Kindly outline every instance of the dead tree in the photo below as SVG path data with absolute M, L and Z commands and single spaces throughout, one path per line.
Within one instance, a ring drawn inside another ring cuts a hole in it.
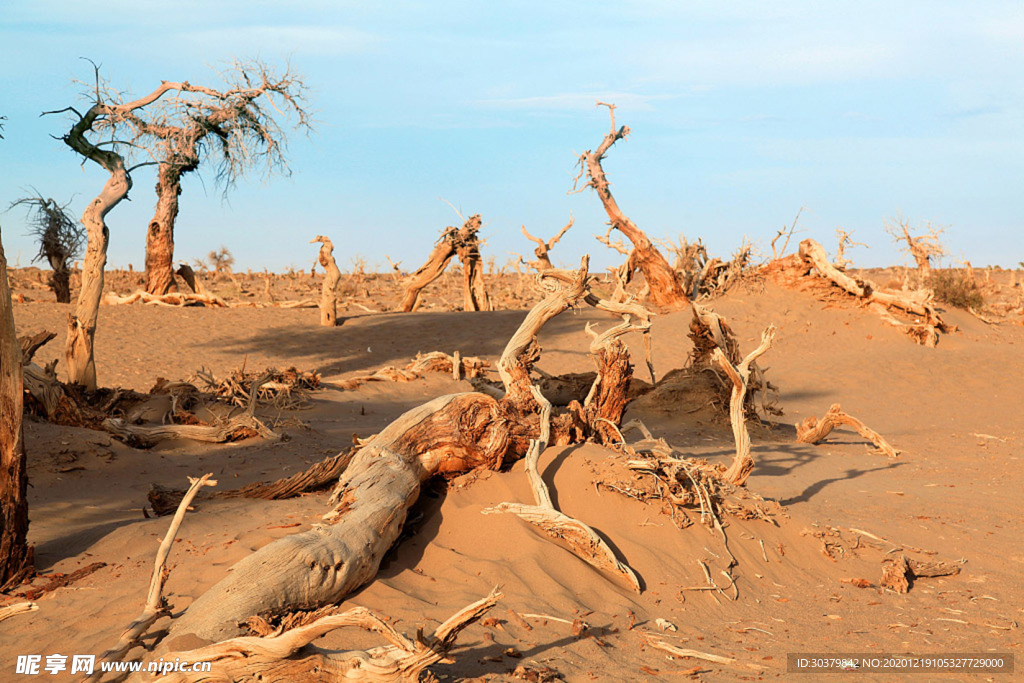
M 585 256 L 578 271 L 550 271 L 542 276 L 549 293 L 530 312 L 507 345 L 497 366 L 506 391 L 500 399 L 479 392 L 442 396 L 405 413 L 362 446 L 344 472 L 332 496 L 333 509 L 323 517 L 328 524 L 275 541 L 239 562 L 225 578 L 196 600 L 172 628 L 165 642 L 172 649 L 178 646 L 178 637 L 192 635 L 208 640 L 219 640 L 239 634 L 239 624 L 252 615 L 310 609 L 338 601 L 373 578 L 385 553 L 398 538 L 410 507 L 418 497 L 422 483 L 432 475 L 478 469 L 497 469 L 502 463 L 523 457 L 540 430 L 540 407 L 533 393 L 529 370 L 541 354 L 535 338 L 546 322 L 580 301 L 603 303 L 589 293 L 588 260 Z M 564 445 L 593 433 L 593 427 L 571 411 L 551 419 L 551 442 Z M 629 378 L 616 384 L 618 392 L 625 395 Z M 612 392 L 611 380 L 605 378 L 603 397 Z M 592 414 L 607 414 L 598 405 Z M 595 385 L 603 381 L 600 371 Z
M 550 269 L 553 267 L 548 255 L 550 251 L 554 246 L 574 224 L 574 217 L 570 216 L 570 220 L 556 235 L 546 242 L 541 238 L 530 235 L 524 225 L 520 227 L 524 236 L 538 245 L 534 250 L 536 261 L 532 261 L 526 264 L 538 271 Z
M 480 214 L 474 214 L 466 220 L 461 228 L 450 226 L 445 230 L 432 251 L 426 263 L 411 275 L 405 286 L 405 291 L 401 305 L 404 312 L 411 312 L 417 310 L 421 303 L 420 295 L 423 289 L 442 274 L 453 257 L 457 255 L 464 266 L 464 311 L 492 310 L 483 280 L 482 261 L 480 257 L 478 232 L 482 224 Z
M 17 584 L 32 570 L 32 555 L 27 543 L 28 524 L 27 467 L 22 427 L 23 405 L 23 388 L 22 353 L 16 334 L 11 297 L 3 248 L 0 243 L 0 591 Z
M 576 180 L 577 184 L 585 172 L 589 179 L 585 186 L 594 189 L 600 199 L 609 218 L 611 227 L 623 233 L 633 244 L 630 260 L 631 265 L 642 272 L 650 289 L 651 300 L 655 305 L 665 307 L 678 307 L 687 303 L 688 299 L 679 282 L 673 269 L 643 231 L 638 228 L 620 209 L 611 192 L 610 187 L 601 163 L 605 155 L 615 142 L 628 136 L 630 130 L 626 125 L 616 130 L 614 115 L 615 105 L 599 102 L 598 106 L 608 106 L 612 128 L 596 150 L 584 152 L 580 157 L 580 170 Z
M 907 252 L 915 259 L 922 281 L 930 275 L 932 259 L 944 257 L 948 252 L 939 240 L 944 229 L 937 229 L 928 225 L 928 233 L 911 236 L 909 222 L 899 216 L 894 223 L 887 224 L 886 231 L 898 243 L 903 241 L 906 245 L 903 250 Z
M 322 293 L 320 305 L 321 325 L 332 327 L 337 326 L 337 285 L 341 278 L 341 274 L 333 255 L 333 244 L 330 238 L 321 235 L 313 239 L 310 243 L 322 243 L 318 256 L 318 261 L 325 271 L 325 276 L 322 286 Z
M 97 80 L 94 102 L 83 116 L 71 106 L 61 111 L 71 111 L 77 118 L 70 130 L 62 139 L 74 151 L 104 168 L 110 175 L 101 192 L 86 208 L 81 219 L 87 234 L 87 245 L 82 271 L 82 285 L 75 313 L 68 316 L 68 329 L 65 353 L 69 382 L 83 385 L 86 389 L 94 390 L 97 385 L 93 346 L 103 285 L 109 234 L 105 219 L 106 215 L 126 197 L 132 186 L 131 169 L 126 166 L 124 157 L 116 150 L 125 143 L 116 139 L 99 142 L 90 141 L 90 136 L 98 136 L 125 116 L 156 101 L 171 89 L 165 83 L 145 97 L 122 104 L 112 104 L 104 100 L 97 69 Z
M 252 169 L 262 167 L 268 175 L 274 171 L 289 172 L 285 154 L 285 134 L 277 119 L 292 114 L 297 120 L 297 128 L 311 131 L 311 121 L 303 103 L 305 86 L 301 78 L 288 70 L 281 76 L 260 61 L 236 62 L 224 74 L 225 85 L 218 89 L 182 82 L 165 82 L 161 87 L 170 93 L 144 111 L 129 111 L 116 123 L 128 141 L 149 151 L 157 160 L 156 206 L 146 236 L 146 291 L 160 296 L 176 289 L 173 270 L 174 228 L 178 213 L 183 176 L 198 170 L 211 154 L 217 157 L 216 177 L 227 193 L 237 179 Z M 116 98 L 106 92 L 112 103 L 117 104 Z
M 53 198 L 45 198 L 37 192 L 35 196 L 26 197 L 13 202 L 11 208 L 22 205 L 27 209 L 30 226 L 29 234 L 39 241 L 40 248 L 33 261 L 44 259 L 48 261 L 53 271 L 49 284 L 55 294 L 58 303 L 71 303 L 70 282 L 71 263 L 80 257 L 85 240 L 85 232 L 81 224 L 66 212 L 70 202 L 60 206 Z

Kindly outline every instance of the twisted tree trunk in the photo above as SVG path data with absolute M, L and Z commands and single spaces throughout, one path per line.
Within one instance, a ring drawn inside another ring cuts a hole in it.
M 622 212 L 612 194 L 601 164 L 603 157 L 615 142 L 628 136 L 630 131 L 628 127 L 615 128 L 614 105 L 599 103 L 609 107 L 611 119 L 611 129 L 595 152 L 587 151 L 581 157 L 581 162 L 590 179 L 588 185 L 593 188 L 601 200 L 612 227 L 623 233 L 633 244 L 629 262 L 642 271 L 650 289 L 651 300 L 655 305 L 665 307 L 678 307 L 687 303 L 688 299 L 677 278 L 675 272 L 644 232 Z
M 110 173 L 110 177 L 99 194 L 84 211 L 81 220 L 87 231 L 87 247 L 82 270 L 82 285 L 75 313 L 68 316 L 68 331 L 65 352 L 69 382 L 83 385 L 86 389 L 95 390 L 97 386 L 94 352 L 94 339 L 103 287 L 109 232 L 104 219 L 110 210 L 126 197 L 133 184 L 122 157 L 109 149 L 102 149 L 88 141 L 85 136 L 99 115 L 106 113 L 104 105 L 94 105 L 63 139 L 66 144 L 83 156 L 94 161 Z
M 27 543 L 28 520 L 27 475 L 22 426 L 23 404 L 23 387 L 22 354 L 16 335 L 4 253 L 0 243 L 0 590 L 17 583 L 33 563 Z
M 160 163 L 156 188 L 158 199 L 154 215 L 147 229 L 145 265 L 146 291 L 151 294 L 162 295 L 177 290 L 173 268 L 174 241 L 173 234 L 174 225 L 179 211 L 179 197 L 181 193 L 181 178 L 183 173 L 191 169 L 165 163 Z

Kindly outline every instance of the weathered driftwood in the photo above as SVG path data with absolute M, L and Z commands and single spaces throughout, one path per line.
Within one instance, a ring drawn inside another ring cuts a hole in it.
M 639 580 L 633 570 L 617 558 L 611 548 L 587 525 L 557 510 L 552 502 L 548 488 L 538 470 L 539 457 L 546 447 L 550 436 L 550 419 L 551 405 L 537 388 L 533 386 L 533 395 L 541 407 L 540 433 L 538 439 L 532 441 L 525 457 L 525 468 L 536 502 L 535 506 L 507 502 L 482 510 L 483 514 L 512 513 L 539 528 L 553 538 L 563 541 L 574 554 L 599 570 L 624 581 L 637 592 L 641 592 Z
M 546 242 L 541 238 L 532 236 L 526 229 L 524 224 L 521 227 L 522 234 L 528 239 L 536 243 L 537 245 L 534 250 L 536 260 L 525 264 L 538 271 L 547 270 L 553 268 L 549 255 L 550 251 L 554 246 L 574 224 L 574 217 L 570 216 L 569 222 L 553 237 Z
M 909 292 L 879 289 L 871 280 L 854 278 L 835 267 L 829 260 L 824 248 L 813 239 L 805 239 L 800 243 L 799 256 L 807 266 L 811 267 L 822 277 L 832 282 L 867 306 L 880 313 L 887 322 L 899 327 L 920 344 L 933 348 L 938 342 L 938 332 L 949 329 L 932 304 L 933 293 L 925 289 Z M 909 324 L 900 322 L 887 312 L 892 307 L 922 319 Z
M 32 569 L 32 554 L 27 543 L 28 526 L 27 467 L 22 424 L 23 415 L 24 385 L 21 348 L 17 338 L 10 290 L 7 275 L 7 264 L 2 245 L 0 242 L 0 590 L 20 582 Z
M 474 214 L 467 219 L 461 228 L 449 227 L 445 230 L 432 251 L 426 263 L 411 275 L 406 283 L 401 308 L 405 313 L 417 310 L 421 303 L 420 295 L 423 289 L 441 275 L 453 257 L 458 255 L 463 265 L 464 279 L 464 310 L 490 310 L 490 303 L 484 287 L 478 232 L 482 225 L 480 214 Z
M 737 365 L 741 362 L 739 347 L 735 335 L 730 327 L 723 318 L 708 307 L 692 302 L 693 317 L 691 321 L 689 337 L 693 343 L 694 348 L 691 354 L 691 364 L 698 368 L 708 367 L 712 365 L 712 355 L 716 348 L 721 350 L 732 365 Z
M 146 304 L 173 307 L 195 306 L 228 307 L 228 303 L 218 296 L 207 293 L 185 292 L 172 292 L 160 295 L 152 294 L 142 290 L 138 290 L 132 294 L 121 296 L 109 291 L 103 298 L 103 303 L 107 305 L 123 305 L 132 304 L 140 301 Z
M 325 271 L 325 276 L 322 286 L 321 302 L 320 303 L 321 325 L 332 327 L 337 325 L 337 286 L 341 278 L 341 274 L 333 255 L 334 244 L 328 237 L 320 235 L 313 239 L 311 243 L 319 242 L 321 245 L 318 256 L 318 261 Z
M 197 478 L 189 477 L 191 485 L 181 502 L 156 555 L 148 596 L 142 613 L 126 628 L 115 645 L 101 654 L 99 660 L 107 662 L 119 662 L 139 641 L 153 623 L 163 616 L 170 613 L 170 608 L 163 594 L 163 588 L 170 573 L 166 566 L 166 562 L 178 531 L 189 505 L 199 489 L 205 486 L 215 486 L 218 481 L 211 479 L 213 473 Z M 93 674 L 87 677 L 87 681 L 99 680 L 103 675 L 103 668 L 97 665 Z
M 613 196 L 601 163 L 605 155 L 615 142 L 628 136 L 630 130 L 626 125 L 616 130 L 613 104 L 598 102 L 598 106 L 608 106 L 611 120 L 611 128 L 595 151 L 584 152 L 580 157 L 581 175 L 585 172 L 588 176 L 587 186 L 592 187 L 600 199 L 613 228 L 623 233 L 634 244 L 629 258 L 630 264 L 642 272 L 650 288 L 651 299 L 656 306 L 675 307 L 685 304 L 688 300 L 672 268 L 644 232 L 623 213 Z
M 730 419 L 736 445 L 736 454 L 732 464 L 723 476 L 726 481 L 737 486 L 743 486 L 753 469 L 754 462 L 750 452 L 750 438 L 745 422 L 744 405 L 751 374 L 751 365 L 771 347 L 776 329 L 772 324 L 762 334 L 761 344 L 737 365 L 733 365 L 719 347 L 713 351 L 713 358 L 730 379 L 733 385 L 730 403 Z
M 435 372 L 456 375 L 460 377 L 473 378 L 481 377 L 489 363 L 477 357 L 461 357 L 451 356 L 438 351 L 419 355 L 403 368 L 387 366 L 378 370 L 371 374 L 358 376 L 335 382 L 332 386 L 345 390 L 353 390 L 365 383 L 383 381 L 406 382 L 422 378 L 427 372 Z
M 914 579 L 921 577 L 936 577 L 954 575 L 960 573 L 960 566 L 951 563 L 939 562 L 925 562 L 909 558 L 904 553 L 893 557 L 884 558 L 882 563 L 883 569 L 881 585 L 898 593 L 907 593 Z
M 250 636 L 240 637 L 195 650 L 176 652 L 164 656 L 164 661 L 212 662 L 211 673 L 174 673 L 159 679 L 168 683 L 198 683 L 204 681 L 260 681 L 264 683 L 290 683 L 294 681 L 317 683 L 334 683 L 338 681 L 417 682 L 426 667 L 446 660 L 460 632 L 483 616 L 504 596 L 495 590 L 490 595 L 462 609 L 439 626 L 430 638 L 417 634 L 416 641 L 410 640 L 368 609 L 359 607 L 337 614 L 322 617 L 313 623 L 268 636 Z M 302 649 L 321 636 L 340 628 L 353 626 L 379 633 L 392 644 L 363 651 L 332 652 L 318 648 L 306 653 Z
M 373 578 L 384 555 L 398 537 L 412 503 L 417 499 L 422 482 L 436 474 L 498 468 L 504 461 L 522 458 L 539 429 L 539 406 L 532 394 L 529 371 L 539 354 L 535 337 L 545 323 L 584 297 L 588 281 L 586 256 L 577 272 L 564 276 L 570 283 L 554 289 L 532 309 L 506 347 L 498 366 L 507 391 L 501 400 L 475 392 L 443 396 L 408 411 L 363 445 L 343 474 L 332 496 L 333 509 L 324 516 L 327 524 L 270 543 L 236 564 L 228 575 L 198 599 L 172 628 L 167 643 L 173 649 L 176 637 L 190 634 L 210 641 L 238 635 L 238 625 L 252 615 L 310 609 L 338 601 Z M 566 443 L 580 426 L 569 416 L 561 416 L 552 422 L 553 443 Z M 549 273 L 545 278 L 561 281 Z
M 894 458 L 898 456 L 900 452 L 888 443 L 880 434 L 869 428 L 858 419 L 842 411 L 840 404 L 833 404 L 821 420 L 811 416 L 796 424 L 797 440 L 802 443 L 817 444 L 823 440 L 836 428 L 843 425 L 851 426 L 862 436 L 872 442 L 876 448 L 873 452 Z

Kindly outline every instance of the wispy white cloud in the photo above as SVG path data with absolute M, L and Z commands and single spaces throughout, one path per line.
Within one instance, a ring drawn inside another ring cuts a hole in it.
M 285 25 L 251 25 L 182 32 L 179 36 L 180 40 L 199 47 L 216 47 L 219 51 L 231 54 L 251 55 L 264 52 L 300 53 L 322 56 L 335 56 L 356 54 L 371 51 L 384 41 L 381 36 L 344 26 Z

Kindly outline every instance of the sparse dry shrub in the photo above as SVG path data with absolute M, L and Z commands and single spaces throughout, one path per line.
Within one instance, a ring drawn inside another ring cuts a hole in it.
M 933 271 L 927 281 L 929 287 L 934 291 L 935 299 L 943 303 L 959 308 L 980 310 L 984 303 L 984 297 L 978 286 L 971 276 L 961 270 L 946 270 L 942 271 Z
M 48 284 L 54 292 L 59 303 L 70 303 L 70 264 L 82 255 L 85 239 L 85 228 L 74 218 L 67 213 L 70 202 L 60 206 L 53 198 L 45 198 L 37 192 L 34 196 L 25 197 L 12 203 L 11 208 L 18 206 L 26 206 L 30 227 L 29 235 L 37 239 L 40 245 L 38 254 L 33 258 L 33 262 L 46 259 L 54 271 Z
M 207 256 L 210 266 L 216 274 L 226 273 L 230 271 L 235 261 L 233 256 L 226 246 L 222 245 L 219 250 L 211 251 Z

